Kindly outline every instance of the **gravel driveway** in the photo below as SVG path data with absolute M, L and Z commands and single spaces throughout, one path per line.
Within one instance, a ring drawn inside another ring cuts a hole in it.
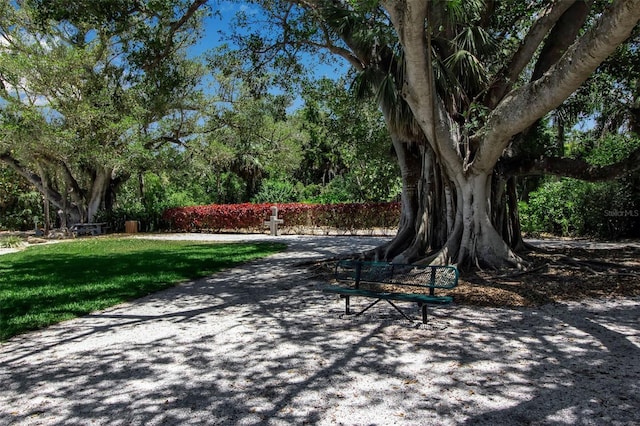
M 341 425 L 528 425 L 533 424 L 640 425 L 640 299 L 631 299 L 562 303 L 534 309 L 483 308 L 455 305 L 429 308 L 430 324 L 406 321 L 387 305 L 376 306 L 361 317 L 344 317 L 342 301 L 319 291 L 324 283 L 313 276 L 300 262 L 374 247 L 384 239 L 376 237 L 307 237 L 285 236 L 276 239 L 290 244 L 288 251 L 125 304 L 12 339 L 0 346 L 0 424 L 69 425 Z M 410 305 L 406 308 L 418 319 L 418 309 Z M 247 238 L 275 240 L 267 236 L 243 236 Z

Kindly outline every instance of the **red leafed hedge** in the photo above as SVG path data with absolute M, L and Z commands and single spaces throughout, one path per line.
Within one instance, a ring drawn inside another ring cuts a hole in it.
M 324 229 L 329 228 L 341 231 L 350 231 L 380 228 L 393 228 L 398 225 L 400 214 L 400 203 L 334 204 L 323 205 L 313 204 L 290 203 L 288 204 L 277 204 L 278 210 L 278 217 L 284 221 L 283 228 L 290 232 L 301 233 L 309 229 Z M 193 232 L 207 231 L 212 232 L 226 231 L 243 232 L 262 232 L 264 228 L 264 221 L 269 220 L 272 204 L 241 204 L 213 205 L 174 208 L 166 210 L 163 214 L 162 219 L 167 228 L 174 231 Z

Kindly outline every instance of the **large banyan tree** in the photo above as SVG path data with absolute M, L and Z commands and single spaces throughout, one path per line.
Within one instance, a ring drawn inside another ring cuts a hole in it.
M 355 86 L 360 93 L 368 89 L 374 94 L 384 114 L 403 175 L 402 217 L 396 238 L 369 254 L 375 258 L 393 261 L 447 263 L 499 268 L 523 266 L 518 252 L 523 248 L 517 205 L 516 180 L 517 175 L 546 173 L 592 180 L 612 178 L 623 169 L 637 166 L 640 153 L 636 151 L 622 162 L 604 167 L 594 167 L 579 158 L 565 158 L 560 153 L 535 150 L 538 123 L 580 90 L 603 62 L 621 48 L 637 56 L 640 12 L 640 0 L 594 1 L 501 1 L 479 0 L 451 1 L 399 0 L 299 0 L 291 1 L 259 1 L 265 16 L 283 30 L 273 35 L 253 34 L 247 46 L 263 57 L 270 54 L 282 64 L 300 49 L 322 49 L 345 58 L 358 73 Z M 638 87 L 630 89 L 637 104 Z

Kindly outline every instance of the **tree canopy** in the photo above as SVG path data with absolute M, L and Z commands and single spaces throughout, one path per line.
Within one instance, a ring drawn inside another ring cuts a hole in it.
M 150 161 L 149 147 L 156 148 L 165 143 L 180 143 L 192 131 L 201 94 L 195 90 L 203 70 L 198 64 L 187 59 L 184 48 L 197 37 L 198 21 L 192 17 L 204 1 L 178 3 L 171 1 L 149 4 L 125 2 L 2 2 L 0 69 L 3 137 L 0 141 L 0 159 L 37 187 L 55 207 L 75 221 L 91 219 L 100 208 L 109 207 L 119 185 L 129 177 L 132 171 Z

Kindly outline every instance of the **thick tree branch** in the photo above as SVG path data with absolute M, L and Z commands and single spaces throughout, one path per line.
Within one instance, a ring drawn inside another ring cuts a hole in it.
M 462 171 L 462 166 L 457 148 L 457 141 L 459 133 L 447 112 L 443 102 L 436 92 L 434 81 L 433 69 L 430 56 L 431 52 L 427 30 L 428 3 L 421 0 L 408 0 L 402 1 L 386 0 L 382 3 L 388 13 L 405 52 L 405 80 L 403 90 L 403 95 L 415 118 L 435 152 L 443 157 L 452 176 Z
M 195 0 L 188 8 L 182 17 L 178 20 L 171 24 L 170 34 L 173 35 L 183 26 L 188 22 L 197 11 L 201 7 L 206 4 L 208 0 Z
M 547 157 L 535 159 L 525 160 L 518 158 L 509 159 L 501 163 L 500 168 L 506 175 L 515 176 L 554 175 L 564 177 L 569 177 L 581 180 L 594 182 L 610 180 L 640 169 L 640 149 L 637 149 L 626 158 L 618 163 L 605 166 L 594 166 L 582 159 L 577 159 L 561 157 Z
M 145 149 L 158 149 L 163 146 L 167 144 L 172 144 L 177 146 L 186 147 L 186 143 L 182 140 L 181 140 L 179 136 L 175 136 L 165 135 L 166 136 L 161 136 L 150 141 L 144 144 Z
M 555 64 L 575 41 L 579 34 L 580 30 L 586 21 L 592 4 L 592 0 L 576 1 L 572 6 L 565 11 L 554 26 L 546 40 L 535 65 L 531 80 L 537 80 Z
M 545 114 L 558 106 L 573 93 L 614 50 L 628 38 L 640 19 L 640 0 L 622 0 L 615 3 L 602 13 L 596 24 L 591 28 L 565 53 L 560 61 L 539 79 L 513 91 L 505 97 L 491 114 L 484 128 L 477 137 L 483 142 L 475 159 L 473 166 L 478 172 L 491 169 L 506 148 L 511 137 L 525 129 Z
M 410 105 L 432 105 L 433 91 L 434 89 L 430 83 L 432 70 L 429 66 L 427 55 L 431 53 L 428 49 L 425 25 L 429 3 L 420 1 L 399 1 L 388 0 L 382 2 L 388 12 L 405 52 L 406 79 L 405 86 L 405 97 Z M 430 128 L 434 125 L 432 118 L 423 116 L 422 119 L 430 121 Z M 435 139 L 432 131 L 428 131 L 427 135 L 430 140 Z
M 558 0 L 547 7 L 539 19 L 535 22 L 510 60 L 497 74 L 496 80 L 488 92 L 484 102 L 487 107 L 493 109 L 513 87 L 523 70 L 531 61 L 542 42 L 552 28 L 567 9 L 572 6 L 573 1 Z
M 32 185 L 51 202 L 58 208 L 61 208 L 62 204 L 62 196 L 56 191 L 52 189 L 47 185 L 45 185 L 41 177 L 38 175 L 30 171 L 8 153 L 6 152 L 0 154 L 0 160 L 9 166 L 13 170 L 28 181 Z
M 334 45 L 327 40 L 326 44 L 322 44 L 311 42 L 306 43 L 312 47 L 323 49 L 325 49 L 332 53 L 341 57 L 348 61 L 354 68 L 358 70 L 363 70 L 364 66 L 361 60 L 351 51 Z
M 557 22 L 546 39 L 536 62 L 533 73 L 531 77 L 531 82 L 540 78 L 555 64 L 559 61 L 567 50 L 575 41 L 588 16 L 592 4 L 592 0 L 575 1 L 572 6 L 566 10 Z M 523 136 L 529 133 L 535 126 L 538 121 L 519 134 Z M 514 148 L 518 146 L 517 141 L 522 142 L 527 137 L 516 137 L 514 143 Z
M 48 163 L 55 166 L 59 166 L 62 171 L 63 175 L 67 188 L 71 188 L 71 194 L 74 202 L 81 206 L 83 200 L 85 196 L 85 193 L 80 186 L 80 185 L 66 162 L 62 160 L 45 153 L 46 154 L 39 154 L 40 158 L 41 158 Z

